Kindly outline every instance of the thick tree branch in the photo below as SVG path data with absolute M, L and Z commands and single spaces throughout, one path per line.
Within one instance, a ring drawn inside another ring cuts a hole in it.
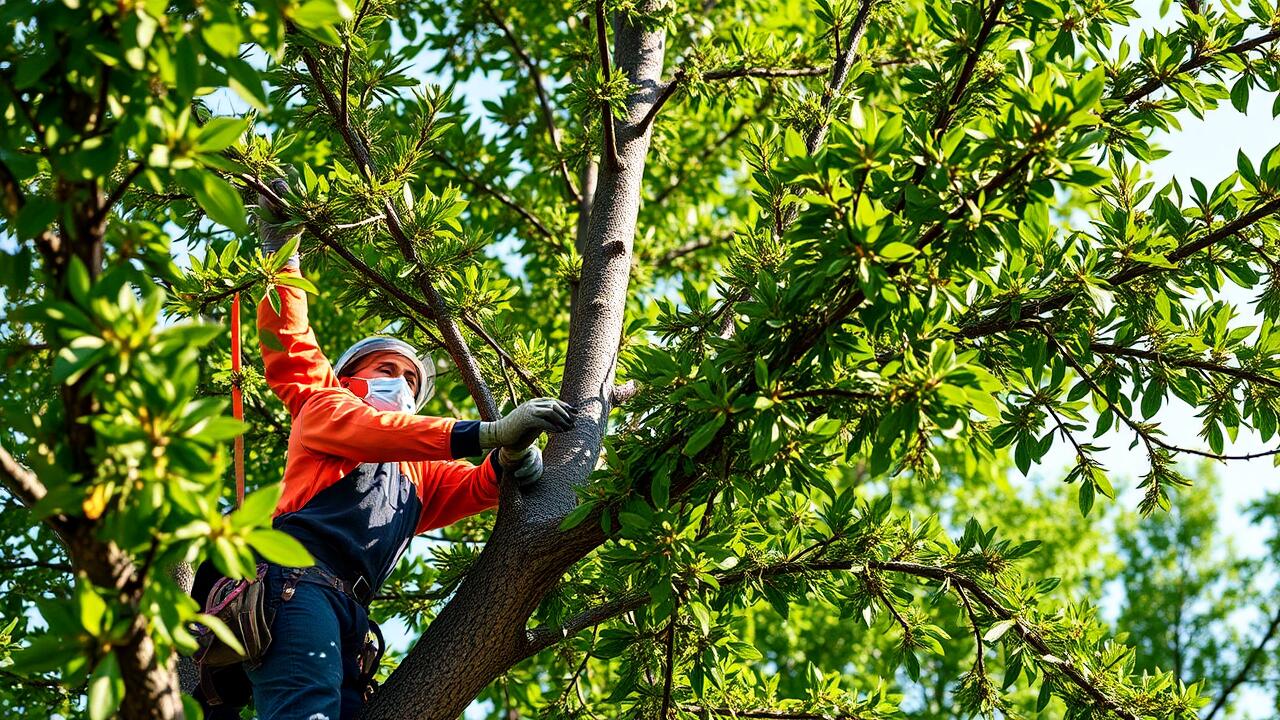
M 499 417 L 498 408 L 473 356 L 449 312 L 443 298 L 425 273 L 418 273 L 417 283 L 434 315 L 434 320 L 449 352 L 483 419 L 494 420 Z M 349 122 L 345 122 L 339 102 L 327 85 L 318 62 L 310 50 L 303 48 L 301 55 L 315 86 L 320 93 L 330 116 L 335 122 L 362 176 L 372 184 L 376 183 L 376 169 L 366 141 Z M 404 230 L 397 210 L 389 196 L 383 200 L 384 225 L 399 247 L 406 261 L 419 265 L 419 261 L 411 240 Z
M 545 88 L 545 84 L 537 62 L 530 56 L 508 26 L 501 18 L 488 1 L 482 3 L 486 13 L 506 38 L 518 60 L 528 69 L 537 97 L 539 106 L 550 138 L 554 148 L 560 173 L 571 200 L 576 203 L 581 201 L 581 196 L 574 183 L 563 153 L 553 111 Z

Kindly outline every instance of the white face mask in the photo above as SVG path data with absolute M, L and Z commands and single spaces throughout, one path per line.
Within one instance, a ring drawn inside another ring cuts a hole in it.
M 417 409 L 415 397 L 408 384 L 403 377 L 381 377 L 364 379 L 368 387 L 367 395 L 363 398 L 366 403 L 377 410 L 415 413 Z

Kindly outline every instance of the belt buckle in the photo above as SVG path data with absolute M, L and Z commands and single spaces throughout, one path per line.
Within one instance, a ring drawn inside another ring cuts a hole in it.
M 362 574 L 351 587 L 353 596 L 360 602 L 367 604 L 369 600 L 368 596 L 371 590 L 371 588 L 365 577 Z

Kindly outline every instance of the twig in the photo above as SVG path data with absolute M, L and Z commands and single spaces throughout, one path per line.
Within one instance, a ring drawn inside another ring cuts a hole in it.
M 612 111 L 607 101 L 601 100 L 601 107 L 604 143 L 604 153 L 609 169 L 615 172 L 620 169 L 620 162 L 617 150 L 614 122 Z M 603 79 L 606 83 L 610 80 L 612 73 L 609 53 L 607 45 L 607 33 L 604 0 L 595 0 L 595 20 L 598 50 Z
M 114 205 L 120 201 L 128 188 L 136 178 L 146 167 L 145 159 L 139 159 L 137 163 L 112 191 L 95 213 L 90 222 L 91 226 L 96 226 L 103 222 Z
M 483 192 L 493 197 L 514 211 L 529 222 L 543 236 L 554 241 L 558 238 L 538 217 L 501 191 L 474 177 L 465 170 L 442 155 L 437 155 L 432 158 L 443 166 L 452 170 L 467 182 Z
M 1098 397 L 1102 399 L 1121 421 L 1133 431 L 1149 446 L 1153 444 L 1171 452 L 1187 454 L 1218 460 L 1247 460 L 1280 454 L 1280 448 L 1244 454 L 1222 454 L 1178 446 L 1167 442 L 1133 419 L 1110 398 L 1087 370 L 1046 330 L 1042 328 L 1051 349 L 1057 352 Z
M 339 230 L 345 230 L 357 228 L 385 220 L 385 216 L 380 213 L 356 222 L 334 225 L 334 229 Z
M 1167 76 L 1154 77 L 1121 98 L 1124 105 L 1107 113 L 1104 117 L 1109 117 L 1162 87 L 1171 79 L 1177 76 L 1200 68 L 1219 56 L 1245 53 L 1280 37 L 1280 27 L 1257 37 L 1239 42 L 1220 51 L 1211 51 L 1201 55 L 1194 54 Z
M 1172 356 L 1166 353 L 1118 346 L 1100 342 L 1094 342 L 1090 344 L 1090 351 L 1102 354 L 1126 357 L 1132 357 L 1177 367 L 1191 368 L 1207 372 L 1226 375 L 1250 382 L 1280 388 L 1280 379 L 1240 368 L 1218 364 L 1198 359 Z
M 569 195 L 573 202 L 577 203 L 581 201 L 581 196 L 573 181 L 563 153 L 552 109 L 546 91 L 544 82 L 539 68 L 535 60 L 526 51 L 509 27 L 498 15 L 490 3 L 486 1 L 482 3 L 485 11 L 502 32 L 519 60 L 528 70 L 537 95 L 538 101 L 548 133 L 556 153 L 556 157 L 561 176 Z

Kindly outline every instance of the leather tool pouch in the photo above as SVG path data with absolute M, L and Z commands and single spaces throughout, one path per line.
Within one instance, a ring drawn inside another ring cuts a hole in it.
M 258 564 L 256 577 L 251 580 L 233 580 L 225 577 L 216 582 L 209 594 L 204 612 L 221 620 L 229 629 L 245 650 L 243 655 L 222 641 L 207 627 L 197 626 L 195 635 L 199 646 L 193 658 L 203 668 L 218 668 L 245 662 L 251 667 L 259 662 L 271 643 L 271 619 L 267 598 L 269 590 L 264 578 L 267 564 Z

